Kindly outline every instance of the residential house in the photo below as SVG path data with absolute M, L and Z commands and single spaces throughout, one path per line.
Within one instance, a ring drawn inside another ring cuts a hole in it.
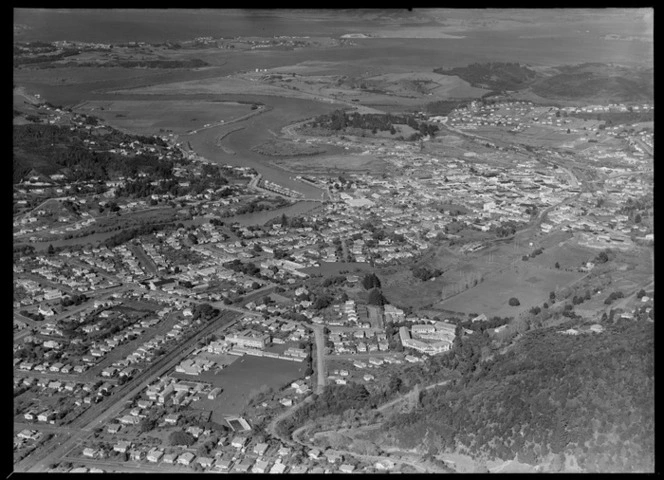
M 209 457 L 199 457 L 196 459 L 196 463 L 200 464 L 203 468 L 209 468 L 213 465 L 214 459 Z
M 132 446 L 132 442 L 124 440 L 119 441 L 115 446 L 114 444 L 113 450 L 120 453 L 125 453 Z
M 277 452 L 280 457 L 282 457 L 290 455 L 291 452 L 291 448 L 289 447 L 283 446 L 279 448 L 278 452 Z
M 308 457 L 315 460 L 319 459 L 322 452 L 318 449 L 316 448 L 314 448 L 308 451 Z
M 286 467 L 287 466 L 279 462 L 276 462 L 270 470 L 269 473 L 274 474 L 272 473 L 282 474 L 280 473 L 285 473 Z
M 247 442 L 247 437 L 239 436 L 235 436 L 231 442 L 231 446 L 235 447 L 236 448 L 242 448 Z
M 228 459 L 218 459 L 215 464 L 215 469 L 221 470 L 223 471 L 227 471 L 231 468 L 232 464 L 232 460 Z
M 141 450 L 133 450 L 130 452 L 130 456 L 131 460 L 136 461 L 140 461 L 144 458 L 145 452 Z
M 327 452 L 326 451 L 325 456 L 327 459 L 328 463 L 333 463 L 331 464 L 337 463 L 341 463 L 343 460 L 343 455 L 339 454 L 335 452 Z
M 239 463 L 234 466 L 234 472 L 242 473 L 246 473 L 251 467 L 252 463 L 251 459 L 245 458 Z
M 261 456 L 265 454 L 265 453 L 269 447 L 270 446 L 266 443 L 259 443 L 254 447 L 253 452 L 260 456 Z
M 158 462 L 164 455 L 164 451 L 156 448 L 151 448 L 146 457 L 147 461 L 154 463 Z
M 166 424 L 173 425 L 177 424 L 178 421 L 180 417 L 180 413 L 172 413 L 174 414 L 170 414 L 165 417 L 164 421 Z
M 95 458 L 99 456 L 100 452 L 96 449 L 88 447 L 86 447 L 85 449 L 84 447 L 82 454 L 86 457 L 91 458 Z
M 175 453 L 164 454 L 162 462 L 168 464 L 174 464 L 177 456 L 177 454 Z
M 195 457 L 196 456 L 192 453 L 190 452 L 186 452 L 178 456 L 176 463 L 187 466 L 191 464 Z
M 195 437 L 193 438 L 198 438 L 202 434 L 204 430 L 201 428 L 197 426 L 191 426 L 186 429 L 187 434 L 188 433 L 189 433 Z
M 257 460 L 253 467 L 252 468 L 252 473 L 267 473 L 269 465 L 270 464 L 266 461 L 261 460 Z
M 107 428 L 107 432 L 110 434 L 117 434 L 121 429 L 123 425 L 118 423 L 111 423 L 113 424 L 109 424 Z

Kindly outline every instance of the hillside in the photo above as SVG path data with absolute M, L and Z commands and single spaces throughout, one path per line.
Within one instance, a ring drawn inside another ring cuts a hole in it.
M 654 77 L 651 69 L 640 70 L 611 65 L 597 64 L 583 64 L 574 66 L 565 66 L 557 68 L 558 73 L 533 83 L 532 90 L 535 94 L 546 98 L 557 99 L 587 99 L 610 100 L 616 102 L 629 102 L 652 101 L 654 94 Z
M 19 183 L 31 172 L 48 175 L 67 169 L 68 177 L 73 180 L 109 180 L 109 173 L 114 171 L 127 176 L 133 175 L 139 171 L 154 172 L 169 176 L 172 166 L 169 162 L 159 161 L 156 153 L 143 153 L 125 157 L 111 151 L 117 148 L 121 143 L 140 142 L 156 149 L 163 149 L 167 145 L 159 138 L 151 137 L 133 136 L 105 127 L 104 133 L 92 132 L 83 128 L 71 130 L 70 127 L 46 124 L 33 124 L 13 125 L 13 183 Z
M 434 69 L 435 73 L 457 76 L 474 86 L 498 91 L 513 90 L 531 91 L 541 97 L 554 100 L 568 100 L 614 102 L 644 102 L 653 100 L 654 90 L 654 77 L 652 69 L 627 68 L 619 65 L 596 63 L 587 63 L 575 65 L 566 65 L 544 70 L 535 70 L 517 63 L 493 63 L 474 63 L 466 66 L 449 69 L 440 68 Z
M 588 472 L 654 471 L 654 333 L 652 323 L 623 322 L 608 327 L 604 333 L 573 336 L 560 334 L 560 328 L 530 332 L 510 351 L 467 371 L 461 380 L 448 387 L 424 392 L 421 398 L 421 407 L 412 412 L 393 416 L 383 427 L 383 437 L 398 447 L 443 451 L 458 451 L 479 459 L 516 460 L 530 465 L 548 464 L 549 470 L 560 471 L 573 457 L 580 468 Z
M 532 80 L 537 77 L 537 73 L 533 70 L 517 63 L 511 63 L 491 62 L 489 63 L 474 63 L 464 67 L 460 67 L 449 69 L 439 68 L 434 70 L 435 73 L 457 76 L 466 81 L 475 87 L 484 88 L 494 90 L 516 90 L 528 87 Z

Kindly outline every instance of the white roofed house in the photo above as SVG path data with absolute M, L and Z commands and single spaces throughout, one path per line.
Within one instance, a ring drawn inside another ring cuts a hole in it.
M 191 463 L 195 457 L 196 456 L 192 453 L 190 452 L 186 452 L 177 457 L 177 463 L 183 465 L 187 466 L 191 464 Z
M 87 447 L 85 448 L 84 448 L 82 452 L 83 456 L 91 458 L 97 458 L 102 456 L 102 452 L 98 449 Z
M 264 455 L 267 450 L 270 446 L 266 443 L 258 443 L 254 448 L 254 453 L 255 453 L 260 456 Z
M 286 469 L 286 465 L 282 463 L 278 462 L 273 465 L 273 467 L 269 470 L 271 474 L 275 473 L 279 474 L 280 473 L 284 473 Z
M 235 447 L 236 448 L 242 448 L 247 442 L 247 438 L 242 436 L 235 436 L 231 442 L 231 446 Z
M 261 460 L 257 460 L 253 467 L 252 468 L 252 472 L 255 473 L 267 473 L 269 465 L 270 464 L 266 461 Z
M 211 467 L 214 461 L 214 459 L 210 457 L 199 457 L 196 459 L 196 463 L 200 464 L 202 468 L 207 468 Z
M 146 457 L 147 461 L 154 463 L 158 462 L 164 454 L 164 451 L 155 447 L 151 449 L 148 453 Z
M 120 453 L 125 453 L 130 448 L 131 448 L 132 444 L 130 441 L 122 440 L 120 441 L 114 445 L 113 450 Z
M 163 455 L 163 459 L 162 462 L 167 464 L 171 464 L 175 463 L 175 460 L 177 456 L 177 453 L 171 453 Z

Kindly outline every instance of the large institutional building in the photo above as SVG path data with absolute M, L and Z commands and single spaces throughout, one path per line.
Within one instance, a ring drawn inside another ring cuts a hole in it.
M 270 342 L 270 335 L 255 332 L 248 329 L 238 333 L 236 333 L 226 336 L 225 341 L 236 344 L 243 347 L 261 349 L 265 348 Z

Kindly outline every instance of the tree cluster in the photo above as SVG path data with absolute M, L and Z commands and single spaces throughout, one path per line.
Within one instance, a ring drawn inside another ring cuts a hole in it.
M 369 273 L 364 276 L 362 280 L 362 284 L 366 291 L 375 288 L 381 289 L 381 283 L 378 277 L 373 273 Z
M 73 305 L 79 305 L 89 298 L 84 294 L 73 294 L 63 297 L 60 301 L 61 305 L 67 307 Z
M 622 298 L 624 297 L 624 293 L 620 291 L 615 291 L 617 292 L 613 292 L 605 299 L 604 304 L 608 305 L 612 303 L 617 299 Z
M 317 117 L 313 122 L 314 127 L 321 126 L 335 131 L 339 131 L 348 128 L 356 128 L 370 130 L 375 134 L 379 131 L 388 131 L 393 135 L 397 133 L 394 125 L 401 124 L 405 124 L 416 130 L 415 140 L 427 135 L 433 136 L 439 130 L 439 126 L 419 120 L 413 115 L 373 114 L 361 114 L 357 112 L 349 113 L 339 110 L 335 110 L 334 112 Z
M 433 269 L 428 267 L 424 265 L 418 265 L 420 266 L 415 266 L 411 268 L 411 272 L 414 277 L 422 281 L 426 281 L 439 276 L 443 274 L 443 271 L 440 269 Z

